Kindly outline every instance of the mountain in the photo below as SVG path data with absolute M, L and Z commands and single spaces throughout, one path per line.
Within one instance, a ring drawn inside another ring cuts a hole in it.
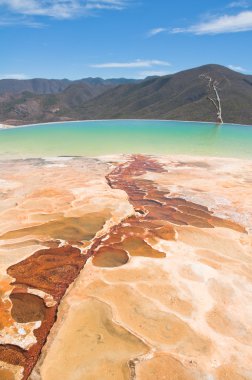
M 200 67 L 161 77 L 149 79 L 135 85 L 130 84 L 116 87 L 86 103 L 76 111 L 81 119 L 126 118 L 172 119 L 183 120 L 216 121 L 216 111 L 213 104 L 208 98 L 208 82 L 200 77 L 205 73 L 215 80 L 219 82 L 219 94 L 221 99 L 224 122 L 243 123 L 252 124 L 252 76 L 241 74 L 219 65 L 206 65 Z
M 103 80 L 99 78 L 87 78 L 79 81 L 69 82 L 67 87 L 57 93 L 37 95 L 31 92 L 7 93 L 0 95 L 0 122 L 12 124 L 21 124 L 41 122 L 68 120 L 122 118 L 174 119 L 183 120 L 216 121 L 216 110 L 213 104 L 209 99 L 208 81 L 201 76 L 206 74 L 218 83 L 218 90 L 221 101 L 224 122 L 252 124 L 252 76 L 239 73 L 231 70 L 223 66 L 211 64 L 165 76 L 148 78 L 143 81 L 139 81 L 120 79 Z
M 113 79 L 92 78 L 86 78 L 74 81 L 71 81 L 67 79 L 46 79 L 37 78 L 33 79 L 22 80 L 14 79 L 4 79 L 0 80 L 0 95 L 7 94 L 19 94 L 26 91 L 30 92 L 34 94 L 54 94 L 59 93 L 63 91 L 70 85 L 76 83 L 87 83 L 87 84 L 99 87 L 100 86 L 116 86 L 120 84 L 131 83 L 137 82 L 136 80 L 132 79 L 119 78 Z
M 123 83 L 138 83 L 138 80 L 121 78 L 117 79 L 86 78 L 77 81 L 36 79 L 32 80 L 9 80 L 10 87 L 1 85 L 3 81 L 6 85 L 6 80 L 0 81 L 0 90 L 2 87 L 2 95 L 0 91 L 0 121 L 4 120 L 8 124 L 18 125 L 21 124 L 54 121 L 61 121 L 72 120 L 69 116 L 73 109 L 96 97 L 104 92 L 109 90 Z M 76 114 L 74 118 L 79 117 Z M 3 90 L 8 88 L 8 91 Z
M 34 122 L 57 120 L 69 120 L 68 114 L 71 110 L 76 108 L 93 98 L 112 88 L 114 86 L 101 83 L 91 84 L 80 81 L 69 85 L 62 92 L 55 94 L 54 93 L 50 94 L 38 95 L 28 91 L 17 93 L 0 95 L 0 118 L 9 119 L 8 123 L 13 124 L 18 124 Z
M 58 93 L 64 90 L 71 82 L 66 79 L 61 80 L 51 79 L 43 79 L 38 78 L 34 79 L 26 80 L 8 79 L 4 79 L 0 80 L 0 95 L 7 94 L 18 94 L 27 91 L 36 94 L 47 94 Z

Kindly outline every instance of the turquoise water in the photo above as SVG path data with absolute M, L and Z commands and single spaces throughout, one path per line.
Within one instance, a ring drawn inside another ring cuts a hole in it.
M 177 154 L 204 155 L 247 158 L 252 158 L 252 126 L 225 124 L 221 126 L 207 123 L 168 121 L 120 120 L 96 121 L 43 124 L 5 130 L 0 130 L 0 156 L 31 157 L 38 157 L 68 155 L 75 155 L 94 156 L 111 154 L 130 153 L 163 154 Z

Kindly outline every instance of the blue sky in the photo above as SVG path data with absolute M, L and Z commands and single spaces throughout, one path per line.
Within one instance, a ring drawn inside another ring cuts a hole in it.
M 114 77 L 124 77 L 141 78 L 151 75 L 162 75 L 209 63 L 218 63 L 252 75 L 252 0 L 210 0 L 83 0 L 0 0 L 0 78 L 31 78 L 35 77 L 76 79 L 90 76 L 107 78 Z

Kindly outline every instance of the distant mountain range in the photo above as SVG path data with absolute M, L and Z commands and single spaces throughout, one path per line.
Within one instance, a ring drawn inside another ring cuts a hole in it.
M 218 83 L 218 90 L 221 101 L 224 122 L 252 124 L 252 76 L 239 73 L 231 70 L 223 66 L 211 64 L 165 76 L 148 78 L 144 80 L 116 79 L 87 78 L 78 81 L 37 79 L 27 80 L 0 80 L 0 122 L 8 124 L 24 124 L 55 121 L 93 119 L 130 118 L 169 119 L 211 121 L 216 122 L 216 112 L 213 102 L 209 99 L 208 82 L 201 75 L 206 75 Z
M 82 79 L 73 81 L 66 79 L 45 79 L 39 78 L 23 80 L 11 79 L 4 79 L 0 80 L 0 95 L 7 94 L 19 94 L 26 91 L 35 94 L 55 94 L 60 93 L 68 87 L 73 84 L 86 84 L 94 87 L 100 88 L 102 87 L 106 89 L 122 84 L 135 83 L 139 81 L 132 79 L 128 79 L 122 78 L 112 79 L 92 78 L 90 77 Z

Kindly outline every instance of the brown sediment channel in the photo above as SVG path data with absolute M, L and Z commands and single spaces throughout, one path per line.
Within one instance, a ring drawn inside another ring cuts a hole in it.
M 107 178 L 109 183 L 112 188 L 121 189 L 127 192 L 130 201 L 135 208 L 135 210 L 140 212 L 144 216 L 138 218 L 139 223 L 136 224 L 141 227 L 141 222 L 148 222 L 148 226 L 152 226 L 150 222 L 153 222 L 153 227 L 158 220 L 161 225 L 166 225 L 165 222 L 171 223 L 177 225 L 185 225 L 203 228 L 226 227 L 241 232 L 246 232 L 244 227 L 232 221 L 215 216 L 207 207 L 187 200 L 182 198 L 177 198 L 169 196 L 169 192 L 159 190 L 153 181 L 136 178 L 149 172 L 162 173 L 166 172 L 163 166 L 154 160 L 145 156 L 138 155 L 133 157 L 131 162 L 123 164 L 114 170 Z M 169 224 L 169 229 L 173 228 Z
M 232 229 L 236 231 L 246 233 L 244 227 L 235 222 L 214 216 L 212 212 L 205 206 L 180 198 L 169 197 L 169 192 L 159 190 L 153 181 L 140 178 L 148 172 L 163 173 L 167 173 L 164 167 L 158 162 L 152 158 L 140 155 L 134 155 L 130 161 L 119 166 L 106 177 L 109 184 L 112 188 L 124 190 L 128 195 L 130 203 L 134 206 L 136 214 L 127 218 L 120 224 L 111 229 L 107 235 L 102 239 L 99 249 L 94 251 L 93 264 L 100 266 L 114 266 L 119 266 L 122 259 L 123 252 L 131 256 L 141 256 L 153 258 L 162 258 L 167 257 L 165 253 L 155 249 L 150 244 L 156 242 L 158 237 L 165 240 L 176 240 L 176 234 L 175 225 L 192 226 L 200 228 L 206 228 L 223 227 Z
M 23 261 L 8 268 L 8 274 L 16 279 L 12 284 L 15 286 L 10 296 L 12 307 L 11 311 L 14 321 L 21 323 L 25 323 L 33 321 L 41 321 L 41 326 L 33 331 L 36 338 L 36 344 L 32 344 L 27 350 L 22 349 L 14 345 L 0 345 L 0 360 L 16 366 L 20 366 L 24 368 L 23 379 L 27 379 L 39 356 L 41 350 L 46 340 L 48 334 L 55 321 L 59 303 L 69 285 L 73 282 L 86 262 L 87 257 L 81 254 L 79 249 L 69 246 L 46 249 L 37 252 Z M 44 299 L 32 294 L 28 294 L 28 289 L 35 289 L 44 292 L 53 297 L 54 303 L 47 308 Z
M 55 221 L 47 222 L 39 226 L 25 228 L 2 235 L 1 239 L 17 239 L 27 236 L 37 236 L 46 239 L 64 239 L 73 244 L 60 247 L 56 247 L 40 250 L 24 260 L 9 267 L 7 273 L 16 280 L 12 282 L 14 288 L 9 298 L 12 304 L 11 315 L 14 321 L 21 323 L 40 321 L 41 325 L 33 330 L 37 342 L 24 349 L 14 345 L 0 345 L 0 361 L 24 368 L 23 380 L 27 379 L 39 356 L 51 328 L 55 321 L 59 304 L 69 285 L 74 281 L 89 258 L 93 255 L 92 262 L 97 267 L 110 268 L 123 266 L 132 258 L 166 259 L 166 252 L 152 246 L 161 239 L 172 242 L 177 240 L 177 227 L 182 226 L 204 229 L 212 229 L 222 227 L 242 233 L 246 232 L 243 226 L 230 220 L 218 217 L 204 205 L 189 201 L 181 197 L 174 197 L 167 191 L 161 190 L 155 182 L 143 177 L 148 173 L 168 173 L 164 166 L 152 158 L 135 154 L 128 162 L 118 165 L 106 178 L 111 188 L 125 191 L 136 213 L 108 230 L 107 234 L 93 240 L 91 247 L 87 248 L 84 255 L 74 246 L 81 240 L 91 240 L 94 236 L 93 230 L 100 230 L 104 223 L 104 217 L 95 221 L 95 226 L 85 225 L 85 217 L 70 217 Z M 99 301 L 86 301 L 88 311 L 85 307 L 75 315 L 71 313 L 72 322 L 83 327 L 83 336 L 82 345 L 87 350 L 97 348 L 99 342 L 102 354 L 100 365 L 107 371 L 108 365 L 112 373 L 107 372 L 105 378 L 129 378 L 129 358 L 147 353 L 147 345 L 126 330 L 112 323 L 112 315 L 110 309 Z M 151 340 L 155 340 L 152 329 L 148 333 L 148 326 L 142 325 L 141 319 L 150 313 L 150 321 L 153 315 L 162 328 L 159 337 L 160 345 L 169 342 L 173 344 L 182 341 L 181 335 L 189 336 L 186 348 L 196 345 L 196 350 L 209 354 L 211 346 L 207 339 L 196 336 L 194 331 L 174 315 L 158 311 L 143 309 L 139 299 L 135 319 L 139 318 L 139 336 L 146 330 Z M 113 357 L 104 355 L 102 335 L 106 336 L 109 348 L 113 343 L 122 346 L 121 356 L 113 368 Z M 191 305 L 175 297 L 167 300 L 167 306 L 185 315 L 191 315 Z M 166 372 L 166 357 L 161 355 L 154 358 L 149 364 L 151 371 L 152 363 L 161 363 L 163 373 Z M 173 357 L 167 357 L 169 362 L 183 377 L 186 372 Z M 31 289 L 42 292 L 54 300 L 50 305 L 43 299 L 34 294 L 30 294 Z M 94 295 L 99 291 L 102 293 L 105 285 L 101 280 L 94 288 L 90 287 Z M 97 331 L 97 340 L 93 343 L 91 337 L 84 335 L 89 327 L 93 331 Z M 118 291 L 123 299 L 130 299 L 131 294 L 119 286 Z M 140 283 L 139 288 L 143 294 L 152 293 L 152 288 Z M 162 322 L 166 317 L 171 330 L 167 332 L 167 325 Z M 81 321 L 83 314 L 87 322 L 85 327 Z M 3 369 L 6 378 L 10 377 L 8 370 Z M 98 376 L 91 369 L 90 376 L 94 378 Z M 110 294 L 106 287 L 104 294 L 109 298 Z M 90 326 L 92 316 L 97 314 Z M 53 379 L 53 372 L 47 375 Z M 80 367 L 83 360 L 80 356 Z M 171 287 L 170 292 L 176 291 Z M 164 296 L 160 292 L 160 299 Z M 129 310 L 125 310 L 126 317 Z M 68 337 L 70 343 L 72 337 Z
M 13 283 L 17 287 L 24 286 L 40 290 L 52 295 L 55 301 L 59 301 L 67 288 L 77 275 L 85 263 L 87 258 L 81 254 L 79 249 L 69 246 L 64 246 L 59 248 L 40 250 L 25 260 L 8 268 L 8 274 L 16 279 Z

